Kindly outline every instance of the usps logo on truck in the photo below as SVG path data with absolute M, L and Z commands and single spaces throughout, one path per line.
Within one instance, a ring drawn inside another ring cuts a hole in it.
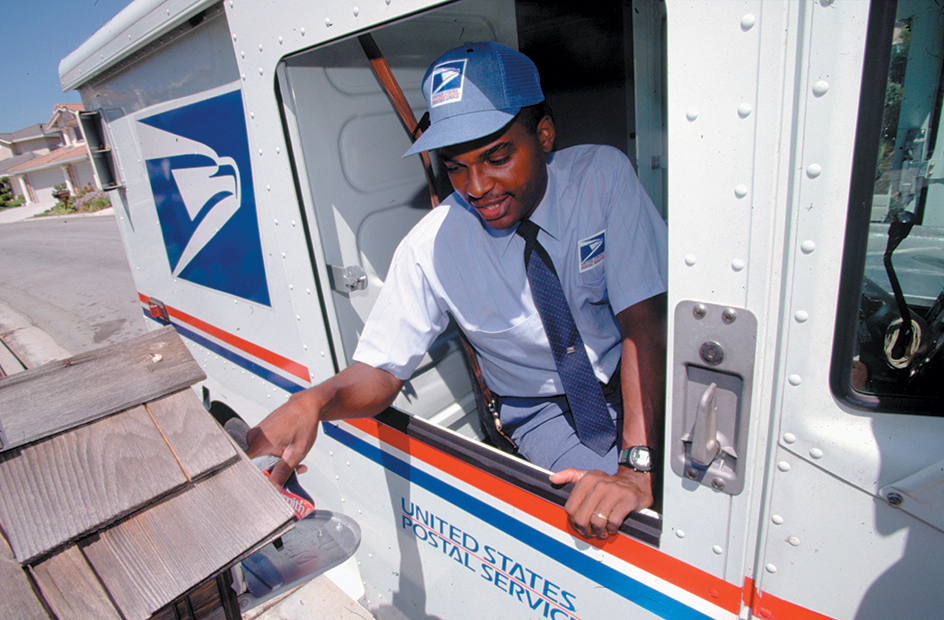
M 174 277 L 268 306 L 270 302 L 255 204 L 247 132 L 240 91 L 233 91 L 179 106 L 138 120 L 137 129 L 171 271 Z

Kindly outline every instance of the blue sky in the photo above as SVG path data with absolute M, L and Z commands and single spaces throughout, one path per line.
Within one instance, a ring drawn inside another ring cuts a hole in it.
M 81 99 L 76 91 L 63 93 L 59 82 L 58 69 L 59 61 L 79 46 L 127 5 L 132 0 L 10 0 L 0 10 L 4 32 L 0 49 L 0 74 L 2 78 L 0 89 L 0 133 L 11 132 L 34 124 L 48 121 L 56 103 L 80 103 Z

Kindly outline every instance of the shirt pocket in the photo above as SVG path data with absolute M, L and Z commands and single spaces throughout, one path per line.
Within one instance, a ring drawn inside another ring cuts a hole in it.
M 545 367 L 550 361 L 550 368 L 555 368 L 548 341 L 539 314 L 535 312 L 526 319 L 506 328 L 492 331 L 484 330 L 477 330 L 469 337 L 475 347 L 485 359 L 486 363 L 494 363 L 507 362 L 517 366 Z
M 593 305 L 603 305 L 608 303 L 608 296 L 606 274 L 605 269 L 601 265 L 585 272 L 576 274 L 574 289 L 576 293 L 577 306 L 579 307 L 586 303 Z

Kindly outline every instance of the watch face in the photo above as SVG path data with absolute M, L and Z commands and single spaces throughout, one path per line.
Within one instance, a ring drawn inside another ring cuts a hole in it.
M 652 466 L 651 456 L 650 451 L 646 448 L 637 447 L 632 450 L 630 454 L 630 460 L 633 467 L 643 471 L 649 471 Z
M 619 464 L 627 466 L 641 472 L 648 472 L 652 470 L 654 466 L 652 449 L 646 446 L 635 446 L 631 448 L 622 450 L 620 454 Z
M 635 468 L 645 471 L 652 469 L 652 456 L 647 448 L 636 448 L 631 452 L 629 454 L 629 458 Z

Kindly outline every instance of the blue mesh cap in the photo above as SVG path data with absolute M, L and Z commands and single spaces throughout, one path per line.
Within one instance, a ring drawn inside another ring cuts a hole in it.
M 423 93 L 428 103 L 431 125 L 404 155 L 405 157 L 421 152 L 470 141 L 490 135 L 508 124 L 523 107 L 544 101 L 537 69 L 527 56 L 502 44 L 487 41 L 465 44 L 445 53 L 432 64 L 424 76 Z

